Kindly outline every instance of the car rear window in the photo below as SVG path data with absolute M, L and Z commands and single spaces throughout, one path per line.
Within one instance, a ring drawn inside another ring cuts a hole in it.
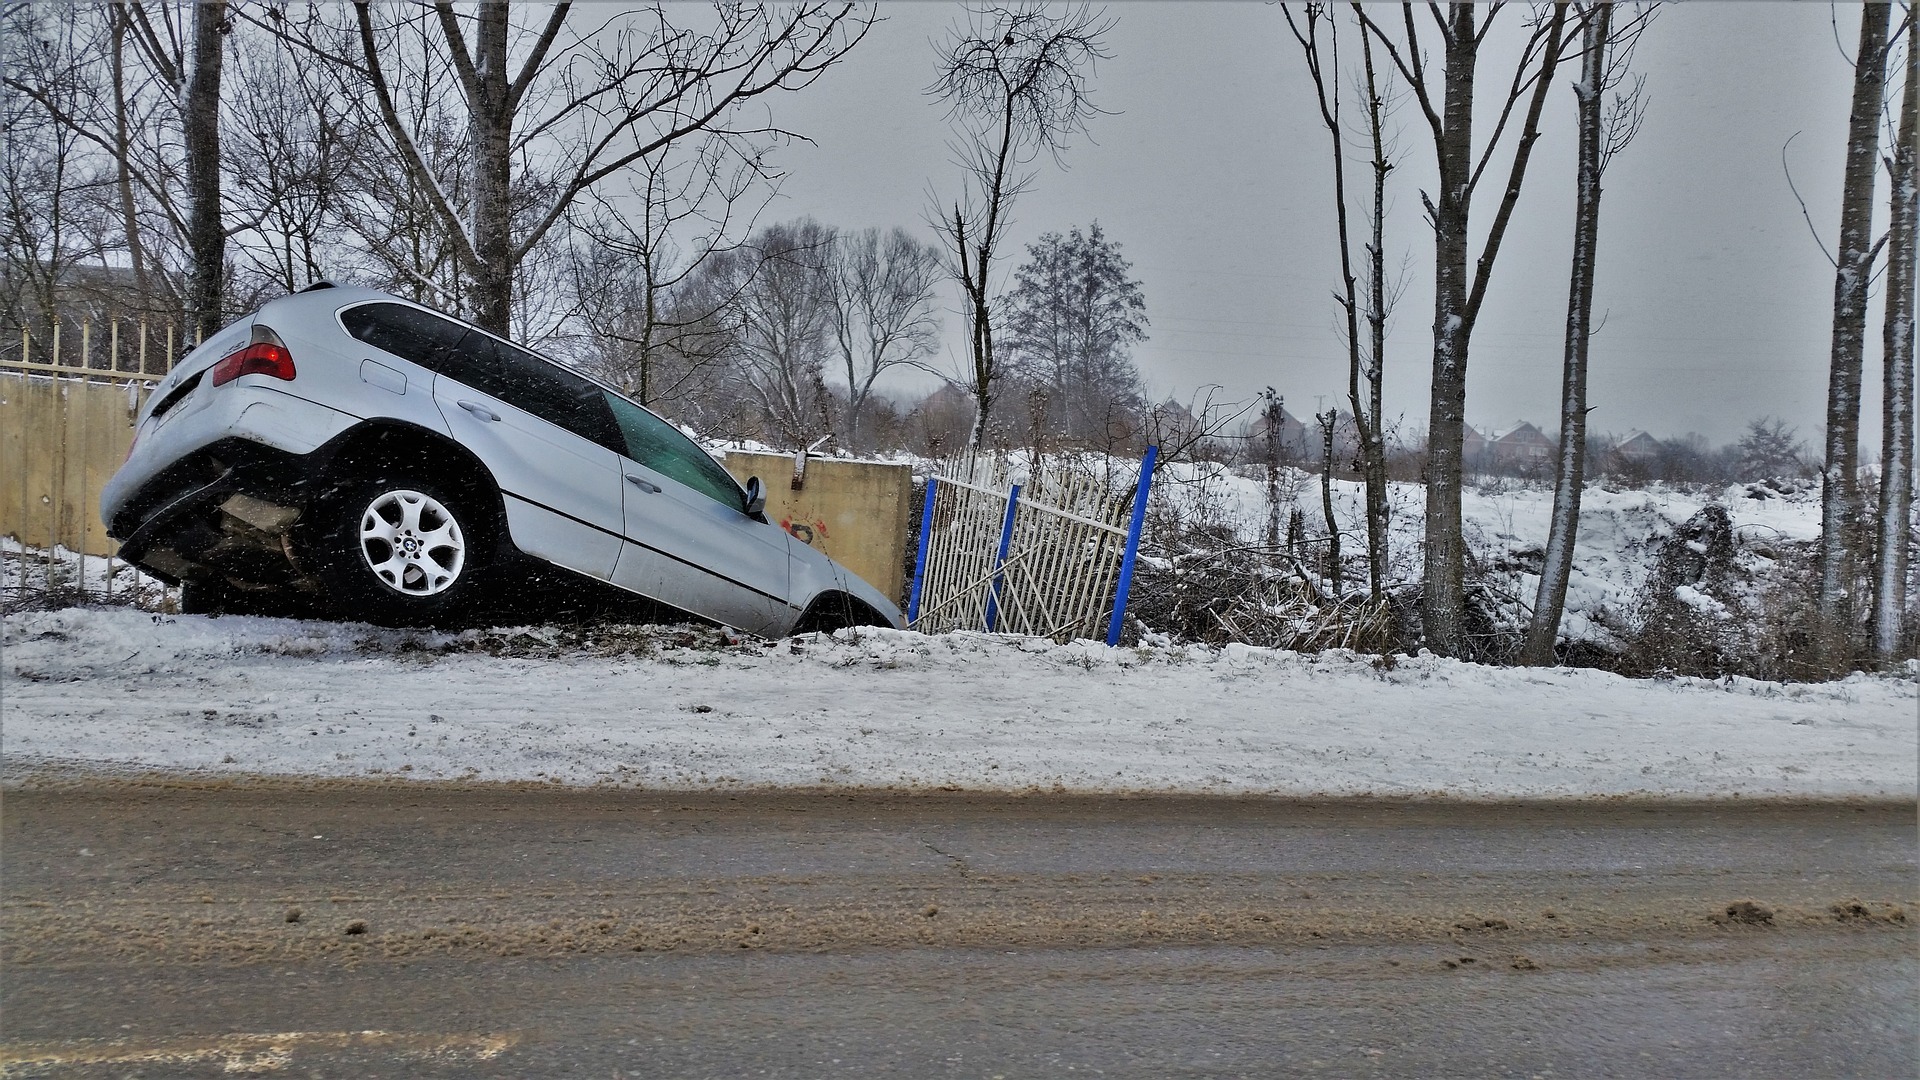
M 468 332 L 468 328 L 420 309 L 389 303 L 375 303 L 349 309 L 341 315 L 343 325 L 353 337 L 431 370 L 459 377 L 457 373 L 446 369 L 453 363 L 455 349 Z

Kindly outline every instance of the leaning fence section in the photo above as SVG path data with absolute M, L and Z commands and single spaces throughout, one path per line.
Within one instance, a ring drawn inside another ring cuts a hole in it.
M 163 379 L 181 353 L 191 347 L 174 326 L 135 320 L 58 320 L 41 335 L 25 328 L 0 332 L 0 538 L 0 603 L 10 609 L 37 603 L 112 599 L 152 606 L 170 606 L 171 594 L 114 558 L 116 547 L 98 516 L 100 490 L 124 459 L 132 442 L 135 419 L 153 385 Z
M 923 513 L 921 548 L 908 615 L 915 628 L 928 632 L 987 628 L 989 620 L 990 591 L 1000 539 L 1010 507 L 1005 461 L 979 455 L 950 462 L 929 481 Z
M 1101 478 L 1060 469 L 1039 469 L 1023 482 L 1012 482 L 1004 460 L 980 456 L 951 461 L 928 480 L 909 619 L 915 629 L 933 633 L 964 629 L 1020 633 L 1063 641 L 1103 637 L 1112 645 L 1119 640 L 1156 450 L 1149 448 L 1133 492 L 1115 496 Z

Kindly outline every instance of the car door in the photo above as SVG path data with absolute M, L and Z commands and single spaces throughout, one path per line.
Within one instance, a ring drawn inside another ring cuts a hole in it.
M 612 420 L 597 386 L 509 343 L 469 329 L 434 381 L 434 397 L 454 437 L 488 465 L 500 486 L 514 544 L 529 554 L 603 580 L 611 579 L 624 539 L 623 476 L 618 455 L 606 444 L 612 441 Z
M 614 394 L 603 392 L 627 452 L 621 456 L 625 496 L 626 542 L 615 571 L 615 583 L 682 608 L 753 632 L 767 632 L 790 623 L 791 538 L 782 529 L 746 515 L 744 494 L 729 474 L 707 453 L 664 420 Z

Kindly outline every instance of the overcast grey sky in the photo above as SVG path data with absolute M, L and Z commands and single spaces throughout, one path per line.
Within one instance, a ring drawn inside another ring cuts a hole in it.
M 1829 246 L 1836 226 L 1851 72 L 1835 42 L 1834 20 L 1850 53 L 1859 17 L 1847 6 L 1694 2 L 1665 5 L 1636 54 L 1651 100 L 1644 130 L 1607 173 L 1595 308 L 1606 320 L 1592 350 L 1592 427 L 1732 439 L 1749 417 L 1782 414 L 1812 442 L 1823 417 L 1833 271 L 1807 229 L 1781 171 L 1781 147 L 1791 135 L 1794 178 Z M 1108 7 L 1118 22 L 1094 81 L 1097 104 L 1108 111 L 1066 154 L 1064 172 L 1042 159 L 1034 188 L 1017 203 L 1009 272 L 1038 234 L 1099 220 L 1132 261 L 1147 300 L 1152 335 L 1134 354 L 1153 395 L 1185 398 L 1209 382 L 1240 398 L 1273 384 L 1298 415 L 1345 391 L 1345 364 L 1330 293 L 1337 279 L 1329 148 L 1299 54 L 1278 7 L 1256 3 L 1129 2 Z M 810 90 L 779 103 L 777 121 L 816 140 L 781 152 L 789 177 L 764 221 L 808 215 L 845 227 L 905 225 L 927 239 L 928 192 L 957 190 L 943 108 L 922 92 L 933 81 L 934 47 L 961 9 L 937 3 L 885 3 L 870 38 Z M 1563 87 L 1549 99 L 1545 128 L 1472 345 L 1468 420 L 1483 427 L 1507 427 L 1522 418 L 1556 428 L 1573 191 L 1573 95 Z M 1431 339 L 1431 244 L 1419 219 L 1419 187 L 1430 184 L 1432 146 L 1412 102 L 1399 115 L 1403 146 L 1389 246 L 1407 258 L 1409 282 L 1389 345 L 1388 409 L 1424 429 Z M 1876 299 L 1863 442 L 1877 452 L 1878 303 Z M 957 371 L 959 317 L 949 313 L 946 366 Z M 1517 4 L 1502 14 L 1511 30 L 1525 11 Z M 1496 64 L 1483 61 L 1483 78 L 1498 80 Z M 895 391 L 925 389 L 903 377 Z

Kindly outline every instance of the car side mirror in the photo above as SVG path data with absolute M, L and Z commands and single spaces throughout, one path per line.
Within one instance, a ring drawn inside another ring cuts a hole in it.
M 755 476 L 749 478 L 745 486 L 747 501 L 744 513 L 751 517 L 760 518 L 764 516 L 766 497 L 764 485 L 759 477 Z

